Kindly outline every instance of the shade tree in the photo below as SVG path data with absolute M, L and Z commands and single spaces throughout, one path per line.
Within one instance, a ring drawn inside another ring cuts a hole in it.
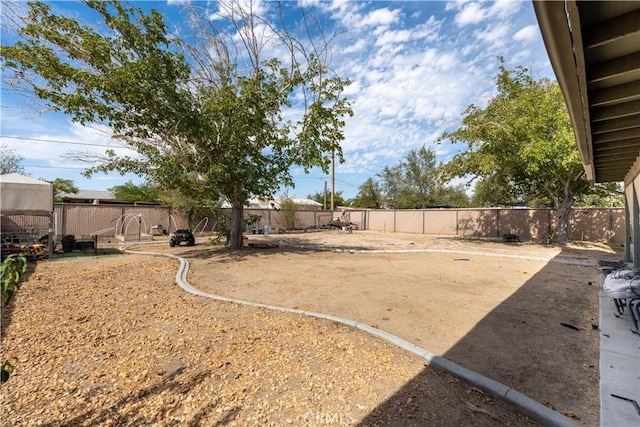
M 535 80 L 526 68 L 507 69 L 502 59 L 496 79 L 496 93 L 485 106 L 472 104 L 466 110 L 460 127 L 441 136 L 438 141 L 447 141 L 466 144 L 466 149 L 455 156 L 444 166 L 448 176 L 480 178 L 484 184 L 494 186 L 499 185 L 503 197 L 527 201 L 531 200 L 552 205 L 557 213 L 558 226 L 555 235 L 555 241 L 566 243 L 568 216 L 576 196 L 593 193 L 594 188 L 587 180 L 575 143 L 572 128 L 561 91 L 557 83 L 547 79 Z
M 254 1 L 219 1 L 216 19 L 211 19 L 211 11 L 193 4 L 184 9 L 185 25 L 175 32 L 169 31 L 163 15 L 154 9 L 147 11 L 116 1 L 85 1 L 84 7 L 90 23 L 82 23 L 74 16 L 54 11 L 51 4 L 29 3 L 27 12 L 16 16 L 18 39 L 8 38 L 3 43 L 1 54 L 5 87 L 27 94 L 54 111 L 63 112 L 82 125 L 101 124 L 110 130 L 113 138 L 134 149 L 135 155 L 123 156 L 110 149 L 100 158 L 101 164 L 88 170 L 88 176 L 98 172 L 132 172 L 194 200 L 225 198 L 232 206 L 229 245 L 234 248 L 242 247 L 243 206 L 251 195 L 269 196 L 280 187 L 293 185 L 290 167 L 297 164 L 306 171 L 318 166 L 327 174 L 333 151 L 339 161 L 343 161 L 340 143 L 343 139 L 344 117 L 353 113 L 342 91 L 349 81 L 335 74 L 330 67 L 332 35 L 326 35 L 318 23 L 301 7 L 288 3 L 269 4 L 277 8 L 274 21 L 259 15 Z M 298 12 L 299 36 L 285 24 L 284 15 Z

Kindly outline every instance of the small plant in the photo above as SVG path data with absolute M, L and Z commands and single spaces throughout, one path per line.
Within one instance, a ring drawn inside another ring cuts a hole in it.
M 216 220 L 215 235 L 209 239 L 210 243 L 214 245 L 221 244 L 224 239 L 225 244 L 228 244 L 230 236 L 230 229 L 229 225 L 230 221 L 230 217 L 221 211 L 219 209 L 216 213 Z
M 24 255 L 17 255 L 13 254 L 8 256 L 1 265 L 0 270 L 0 284 L 2 291 L 1 301 L 3 307 L 7 306 L 20 287 L 20 280 L 28 268 L 27 259 Z M 8 380 L 13 368 L 11 364 L 7 361 L 3 361 L 0 365 L 0 383 L 4 383 Z
M 286 197 L 280 201 L 280 211 L 278 214 L 280 220 L 285 229 L 291 230 L 295 228 L 296 214 L 299 208 L 295 201 L 289 197 Z
M 254 235 L 257 231 L 257 230 L 253 228 L 256 224 L 259 224 L 262 218 L 261 215 L 253 214 L 249 214 L 247 218 L 244 221 L 248 228 L 247 229 L 248 233 L 250 230 Z
M 2 264 L 0 268 L 0 280 L 2 291 L 2 306 L 7 306 L 20 287 L 20 281 L 22 276 L 28 269 L 27 258 L 23 255 L 17 255 L 13 254 L 8 256 Z
M 252 226 L 260 222 L 261 218 L 262 218 L 261 215 L 254 214 L 250 214 L 246 220 L 245 218 L 245 223 L 250 226 Z
M 13 369 L 12 365 L 7 361 L 3 361 L 0 366 L 0 384 L 7 382 L 11 373 Z
M 226 230 L 218 230 L 215 235 L 209 238 L 209 242 L 213 245 L 217 245 L 222 243 L 222 242 L 228 238 L 228 234 Z

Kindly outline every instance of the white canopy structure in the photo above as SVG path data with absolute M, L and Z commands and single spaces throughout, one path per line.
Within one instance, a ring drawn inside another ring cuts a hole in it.
M 0 175 L 0 213 L 4 215 L 18 215 L 22 214 L 27 215 L 46 216 L 53 212 L 54 208 L 53 195 L 53 184 L 18 174 L 13 173 Z
M 49 217 L 49 259 L 51 259 L 53 250 L 53 241 L 52 237 L 54 204 L 53 189 L 53 184 L 14 173 L 0 175 L 0 215 L 4 215 L 45 216 Z

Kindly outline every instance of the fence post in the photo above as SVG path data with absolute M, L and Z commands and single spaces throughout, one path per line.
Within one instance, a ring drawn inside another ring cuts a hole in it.
M 120 217 L 123 218 L 121 225 L 121 230 L 116 230 L 116 233 L 122 235 L 123 235 L 126 242 L 126 235 L 125 237 L 124 235 L 124 231 L 125 227 L 124 226 L 125 220 L 124 215 L 125 217 L 125 206 L 123 205 L 119 208 L 121 209 L 121 213 Z
M 53 252 L 55 244 L 55 236 L 53 235 L 54 229 L 55 204 L 54 206 L 54 210 L 49 213 L 48 235 L 48 247 L 47 249 L 48 259 L 50 262 L 53 258 Z
M 630 202 L 628 199 L 628 194 L 625 190 L 625 229 L 624 246 L 624 250 L 623 261 L 628 263 L 632 261 L 631 254 L 630 246 L 631 240 L 631 221 Z
M 609 231 L 607 239 L 608 244 L 613 242 L 613 236 L 614 232 L 613 229 L 614 223 L 613 216 L 613 212 L 612 208 L 608 208 L 609 218 Z
M 66 204 L 62 204 L 61 207 L 61 232 L 60 234 L 61 236 L 66 235 Z
M 640 267 L 640 221 L 639 208 L 640 204 L 638 198 L 636 190 L 636 185 L 634 182 L 633 189 L 633 219 L 632 217 L 633 225 L 633 264 L 634 268 Z
M 459 210 L 456 210 L 456 237 L 459 233 Z
M 500 210 L 498 209 L 496 209 L 496 237 L 500 237 Z M 511 233 L 510 230 L 509 232 Z

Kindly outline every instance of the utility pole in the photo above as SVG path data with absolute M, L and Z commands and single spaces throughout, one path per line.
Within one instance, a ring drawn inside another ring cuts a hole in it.
M 333 212 L 335 207 L 334 204 L 335 184 L 335 148 L 332 152 L 332 180 L 331 201 L 331 211 Z
M 323 201 L 323 210 L 326 210 L 327 204 L 327 182 L 325 179 L 324 184 Z

